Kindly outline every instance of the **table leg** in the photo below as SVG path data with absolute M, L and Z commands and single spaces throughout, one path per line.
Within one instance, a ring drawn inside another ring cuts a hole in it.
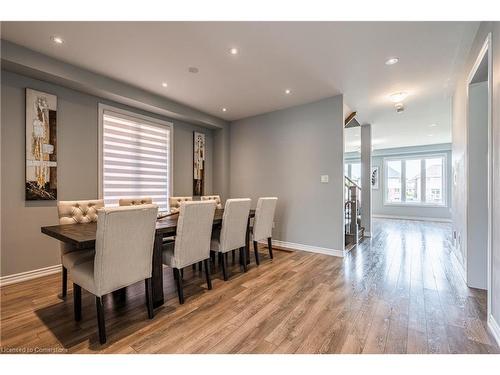
M 250 217 L 249 215 L 247 222 L 246 241 L 246 245 L 244 250 L 246 253 L 246 261 L 247 265 L 250 264 Z
M 162 244 L 163 236 L 160 234 L 156 234 L 155 237 L 153 253 L 152 270 L 152 287 L 153 305 L 155 308 L 160 306 L 164 304 L 163 283 L 163 275 L 162 252 Z

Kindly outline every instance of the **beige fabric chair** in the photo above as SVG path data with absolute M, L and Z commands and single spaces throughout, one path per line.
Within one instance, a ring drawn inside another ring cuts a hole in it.
M 180 272 L 183 268 L 197 263 L 203 261 L 205 268 L 208 289 L 211 289 L 210 270 L 209 264 L 210 250 L 210 242 L 216 205 L 214 201 L 189 201 L 181 203 L 179 214 L 175 242 L 165 244 L 163 250 L 163 263 L 173 269 L 175 279 L 176 279 L 180 304 L 184 303 L 183 289 L 182 284 L 182 273 Z
M 88 223 L 97 221 L 97 210 L 105 206 L 103 200 L 82 200 L 80 201 L 58 201 L 57 206 L 58 210 L 59 224 L 77 224 Z M 76 249 L 73 245 L 61 242 L 60 251 L 61 249 L 62 279 L 62 297 L 65 298 L 67 294 L 67 287 L 68 269 L 72 268 L 73 266 L 93 259 L 95 253 L 94 249 L 82 250 Z
M 225 254 L 235 249 L 239 249 L 243 267 L 243 268 L 246 273 L 246 236 L 248 220 L 251 202 L 251 199 L 245 198 L 243 199 L 229 199 L 226 201 L 223 216 L 222 225 L 219 238 L 212 238 L 211 243 L 211 250 L 223 254 L 220 259 L 222 263 L 222 268 L 224 280 L 228 280 L 227 273 L 227 257 Z
M 263 198 L 259 198 L 257 204 L 252 232 L 253 243 L 255 256 L 257 265 L 259 266 L 258 241 L 267 239 L 270 258 L 273 259 L 272 246 L 272 229 L 275 210 L 278 198 L 274 197 L 265 197 Z
M 185 197 L 178 196 L 180 197 L 171 197 L 169 198 L 169 202 L 170 212 L 175 213 L 175 212 L 179 212 L 180 206 L 182 202 L 192 201 L 193 199 L 193 197 L 187 196 L 183 196 Z
M 152 204 L 152 198 L 148 197 L 143 197 L 141 198 L 135 198 L 119 199 L 119 206 L 131 206 L 148 204 Z
M 102 296 L 140 281 L 145 281 L 148 311 L 149 319 L 153 318 L 151 279 L 152 271 L 152 260 L 154 240 L 158 207 L 154 205 L 139 205 L 135 206 L 104 208 L 99 211 L 96 238 L 96 251 L 94 260 L 76 265 L 70 270 L 74 285 L 75 320 L 81 320 L 81 288 L 95 295 L 98 315 L 98 321 L 100 342 L 104 343 L 106 339 Z
M 201 200 L 203 201 L 210 200 L 214 200 L 216 203 L 216 208 L 218 209 L 222 209 L 222 205 L 220 196 L 218 195 L 210 195 L 208 196 L 201 196 Z

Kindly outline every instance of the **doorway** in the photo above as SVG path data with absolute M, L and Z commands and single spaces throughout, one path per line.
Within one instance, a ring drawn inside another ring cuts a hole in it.
M 490 296 L 488 292 L 490 288 L 491 242 L 491 175 L 491 87 L 491 35 L 488 35 L 484 44 L 469 75 L 467 91 L 467 144 L 466 148 L 467 160 L 467 221 L 466 258 L 465 262 L 467 285 L 471 287 L 486 290 L 488 294 L 488 315 L 490 310 Z

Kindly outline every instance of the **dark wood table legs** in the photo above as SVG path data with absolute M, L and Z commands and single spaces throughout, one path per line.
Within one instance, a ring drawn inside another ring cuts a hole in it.
M 160 306 L 164 304 L 163 283 L 163 271 L 162 252 L 163 248 L 162 244 L 163 236 L 161 233 L 157 233 L 155 237 L 153 253 L 152 270 L 152 287 L 153 305 L 155 308 Z

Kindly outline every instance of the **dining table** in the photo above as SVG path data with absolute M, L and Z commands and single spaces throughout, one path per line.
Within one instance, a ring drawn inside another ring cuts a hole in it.
M 153 305 L 155 308 L 164 305 L 163 280 L 163 264 L 162 260 L 163 242 L 164 238 L 175 236 L 177 228 L 178 214 L 172 214 L 168 216 L 158 219 L 156 225 L 154 245 L 152 261 L 152 285 Z M 41 232 L 46 235 L 65 243 L 71 244 L 76 249 L 75 251 L 95 248 L 97 225 L 96 221 L 91 223 L 73 224 L 64 224 L 41 227 Z M 214 214 L 213 227 L 215 229 L 221 226 L 223 217 L 224 209 L 216 209 Z M 255 210 L 250 210 L 247 222 L 246 245 L 247 254 L 249 255 L 250 229 L 250 221 L 255 215 Z

